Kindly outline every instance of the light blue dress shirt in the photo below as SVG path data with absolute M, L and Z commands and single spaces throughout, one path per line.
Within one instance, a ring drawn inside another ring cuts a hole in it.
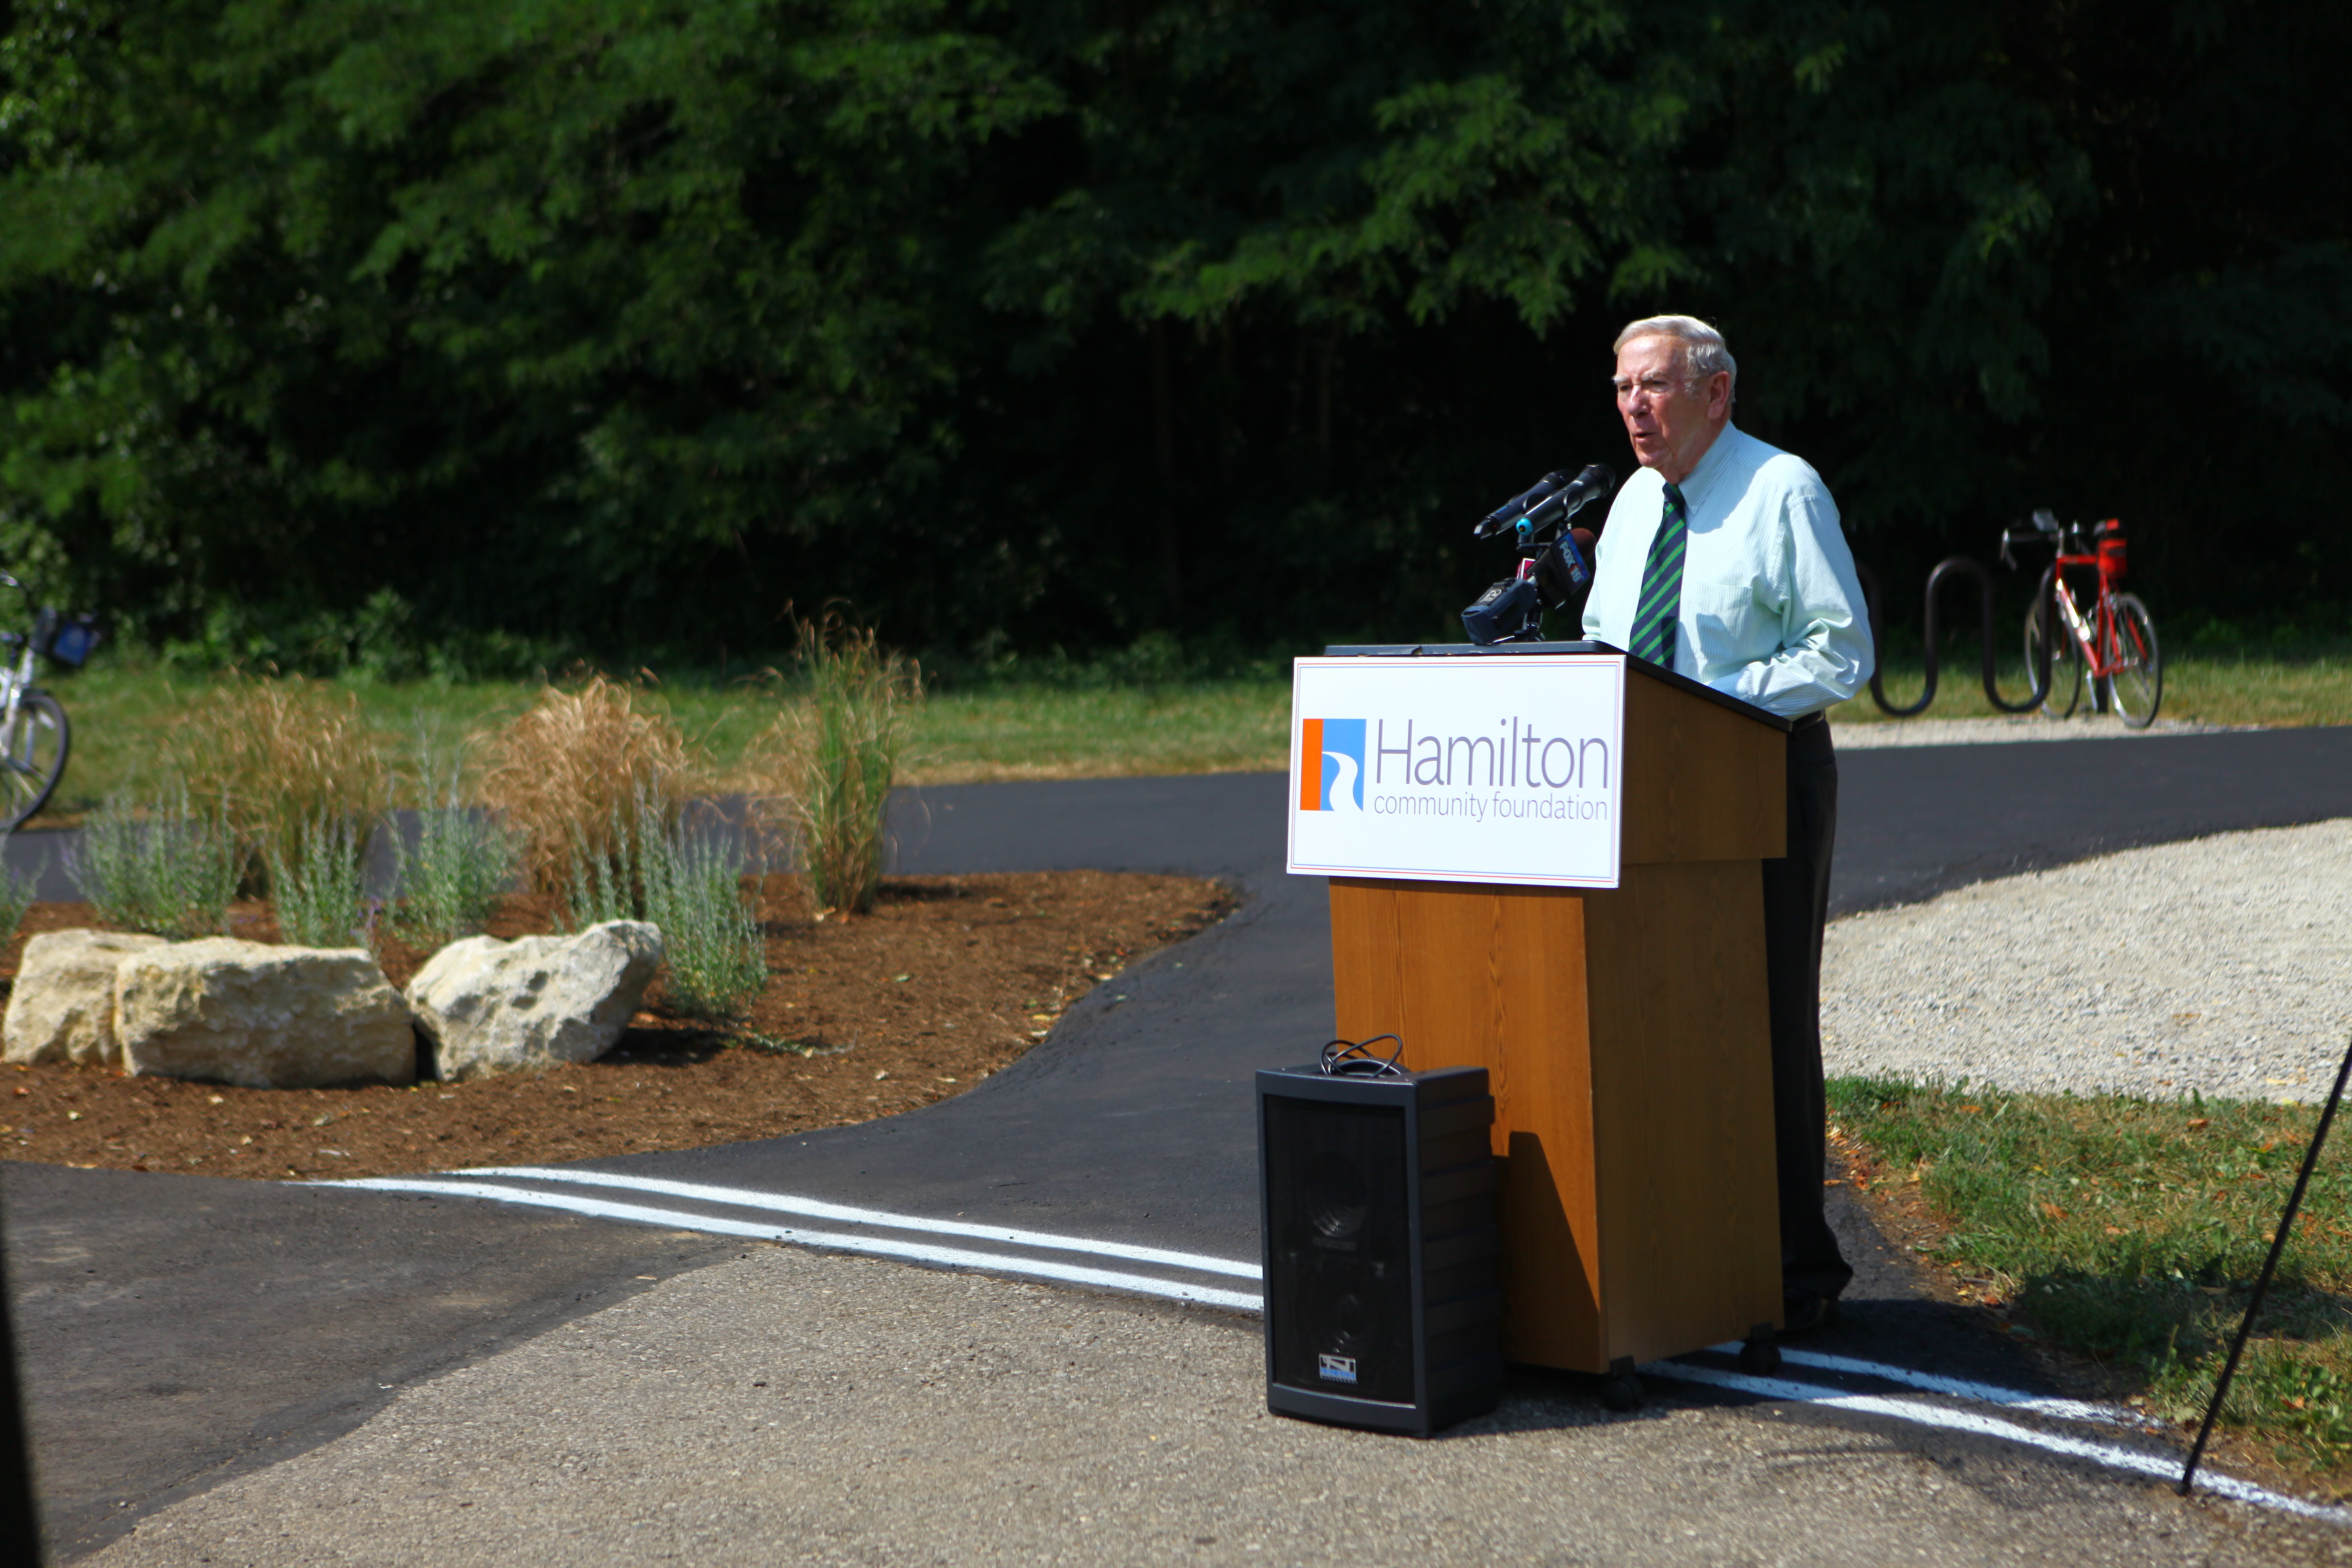
M 1816 472 L 1806 463 L 1727 425 L 1681 486 L 1687 510 L 1688 535 L 1673 663 L 1675 671 L 1785 718 L 1801 718 L 1850 699 L 1873 674 L 1874 652 L 1863 596 L 1836 506 Z M 1584 635 L 1622 648 L 1629 646 L 1647 554 L 1664 515 L 1664 481 L 1654 469 L 1638 468 L 1618 491 L 1597 548 L 1595 579 L 1581 616 Z

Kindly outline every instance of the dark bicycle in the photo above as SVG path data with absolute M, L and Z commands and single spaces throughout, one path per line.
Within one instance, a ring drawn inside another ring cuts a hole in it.
M 0 650 L 7 660 L 0 668 L 0 834 L 14 830 L 40 811 L 49 801 L 63 773 L 70 748 L 70 730 L 65 710 L 53 695 L 34 686 L 42 658 L 69 669 L 80 667 L 97 643 L 99 635 L 90 617 L 67 615 L 54 608 L 36 608 L 31 592 L 12 576 L 0 572 L 0 584 L 22 593 L 32 615 L 30 633 L 0 632 Z

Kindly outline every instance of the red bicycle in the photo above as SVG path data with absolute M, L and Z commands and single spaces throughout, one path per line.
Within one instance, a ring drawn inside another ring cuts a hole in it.
M 2060 523 L 2046 508 L 2032 513 L 2031 529 L 2010 529 L 2002 535 L 2001 560 L 2014 567 L 2013 543 L 2051 543 L 2058 551 L 2049 592 L 2028 615 L 2023 631 L 2028 669 L 2039 670 L 2046 642 L 2052 676 L 2041 707 L 2059 718 L 2070 717 L 2080 704 L 2085 673 L 2091 679 L 2095 712 L 2116 711 L 2129 728 L 2146 728 L 2155 718 L 2162 692 L 2161 656 L 2151 616 L 2137 596 L 2115 591 L 2126 570 L 2127 555 L 2122 524 L 2113 518 L 2091 526 Z M 2068 583 L 2068 569 L 2096 569 L 2096 595 L 2087 609 L 2078 603 Z

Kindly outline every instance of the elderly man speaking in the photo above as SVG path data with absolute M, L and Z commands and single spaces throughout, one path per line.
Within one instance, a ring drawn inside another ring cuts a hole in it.
M 1819 1024 L 1819 984 L 1835 816 L 1836 763 L 1825 710 L 1852 697 L 1872 673 L 1874 656 L 1853 561 L 1830 493 L 1810 465 L 1742 432 L 1730 422 L 1738 372 L 1721 332 L 1693 317 L 1667 315 L 1633 321 L 1616 338 L 1615 395 L 1641 468 L 1621 488 L 1602 532 L 1582 625 L 1585 634 L 1797 722 L 1787 747 L 1787 857 L 1764 862 L 1764 902 L 1786 1331 L 1802 1332 L 1834 1319 L 1836 1299 L 1853 1276 L 1823 1215 L 1825 1105 Z

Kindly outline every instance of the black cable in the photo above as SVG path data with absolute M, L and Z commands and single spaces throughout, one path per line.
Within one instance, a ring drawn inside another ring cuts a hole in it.
M 2347 1042 L 2347 1050 L 2314 1133 L 2281 1222 L 2273 1236 L 2272 1245 L 2207 1410 L 2177 1489 L 2180 1496 L 2187 1497 L 2211 1429 L 2233 1378 L 2252 1325 L 2290 1236 L 2291 1229 L 2337 1108 L 2352 1073 L 2352 1042 Z
M 1391 1033 L 1372 1037 L 1362 1042 L 1352 1042 L 1340 1038 L 1331 1039 L 1322 1048 L 1319 1060 L 1320 1072 L 1326 1077 L 1364 1077 L 1403 1076 L 1404 1070 L 1398 1065 L 1402 1051 L 1402 1041 L 1400 1036 Z M 1384 1058 L 1370 1053 L 1369 1048 L 1381 1040 L 1396 1041 L 1395 1048 Z

